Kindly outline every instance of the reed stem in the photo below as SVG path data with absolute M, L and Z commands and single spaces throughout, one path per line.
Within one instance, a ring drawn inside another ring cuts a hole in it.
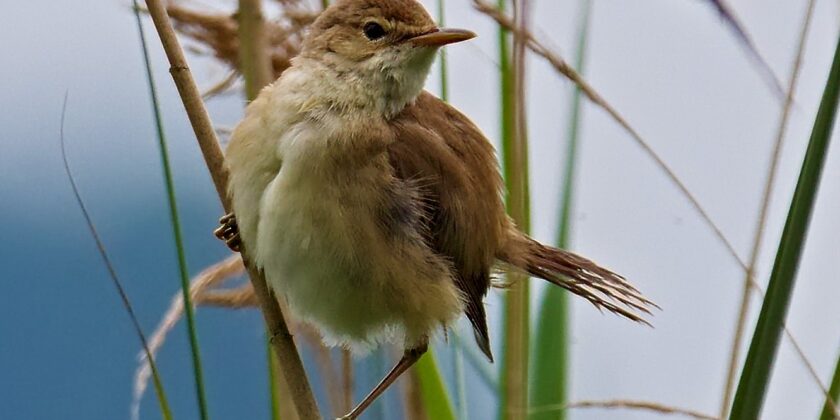
M 507 192 L 506 203 L 508 212 L 520 230 L 527 233 L 530 229 L 528 152 L 525 104 L 525 56 L 527 39 L 521 36 L 522 32 L 515 32 L 512 54 L 508 47 L 508 31 L 500 26 L 499 33 L 499 49 L 501 73 L 501 106 L 503 170 Z M 502 403 L 501 418 L 517 420 L 527 418 L 528 398 L 529 335 L 530 307 L 529 279 L 526 275 L 509 275 L 510 287 L 506 295 L 504 310 L 504 336 L 505 344 L 502 366 L 501 397 Z M 527 0 L 513 0 L 513 12 L 517 27 L 526 28 L 528 23 Z M 498 7 L 504 8 L 505 0 L 499 0 Z
M 727 371 L 725 388 L 721 403 L 720 419 L 727 416 L 733 393 L 742 343 L 745 334 L 747 317 L 749 310 L 751 293 L 754 287 L 753 279 L 765 231 L 767 217 L 783 143 L 792 106 L 808 33 L 813 12 L 815 0 L 809 0 L 799 38 L 798 45 L 793 64 L 774 144 L 769 165 L 750 255 L 746 269 L 738 315 L 730 353 L 730 357 Z
M 224 158 L 209 116 L 204 105 L 162 1 L 158 0 L 146 0 L 147 7 L 157 30 L 170 64 L 170 71 L 182 100 L 186 111 L 223 207 L 228 212 L 231 208 L 230 198 L 227 194 L 228 172 L 224 165 Z M 262 309 L 262 313 L 269 331 L 271 344 L 283 369 L 284 376 L 292 394 L 300 417 L 305 420 L 319 418 L 318 409 L 292 335 L 289 330 L 278 303 L 268 287 L 262 272 L 251 265 L 246 249 L 242 249 L 242 256 Z

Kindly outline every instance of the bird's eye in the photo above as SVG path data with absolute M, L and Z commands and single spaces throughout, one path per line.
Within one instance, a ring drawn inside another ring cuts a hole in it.
M 375 22 L 369 22 L 364 25 L 363 30 L 365 35 L 368 39 L 372 41 L 377 40 L 385 36 L 386 32 L 384 28 L 379 24 Z

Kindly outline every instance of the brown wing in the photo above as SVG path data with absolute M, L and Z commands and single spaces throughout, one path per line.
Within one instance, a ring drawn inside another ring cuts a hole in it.
M 456 271 L 456 281 L 465 301 L 465 312 L 474 329 L 477 344 L 492 362 L 483 299 L 491 283 L 491 271 L 505 231 L 507 221 L 501 195 L 502 184 L 493 147 L 476 126 L 465 116 L 452 107 L 424 91 L 414 104 L 409 106 L 390 123 L 396 138 L 387 151 L 396 176 L 418 187 L 423 197 L 422 209 L 426 228 L 426 240 L 435 251 L 451 261 Z

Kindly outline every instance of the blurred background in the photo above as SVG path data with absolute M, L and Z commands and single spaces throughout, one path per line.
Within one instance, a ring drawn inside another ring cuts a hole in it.
M 69 94 L 64 132 L 69 158 L 81 193 L 147 334 L 151 334 L 179 288 L 178 269 L 142 57 L 130 2 L 109 0 L 75 2 L 31 1 L 5 3 L 0 25 L 0 128 L 0 210 L 4 219 L 0 255 L 0 419 L 128 419 L 139 344 L 82 217 L 61 164 L 59 130 L 63 96 Z M 581 299 L 572 299 L 569 328 L 569 401 L 626 399 L 652 401 L 718 416 L 743 285 L 743 271 L 684 197 L 634 141 L 608 114 L 583 100 L 570 248 L 623 274 L 662 307 L 648 328 L 599 312 Z M 749 254 L 783 99 L 769 85 L 759 66 L 710 2 L 697 0 L 592 1 L 585 77 L 658 152 L 705 207 L 744 260 Z M 830 382 L 840 346 L 840 244 L 840 158 L 835 145 L 828 156 L 787 322 L 824 384 Z M 212 418 L 270 418 L 263 325 L 259 311 L 200 307 L 196 319 Z M 144 17 L 169 145 L 190 273 L 195 274 L 230 254 L 211 234 L 223 212 L 168 71 L 168 65 L 150 21 Z M 555 243 L 574 86 L 537 56 L 529 55 L 527 79 L 533 235 L 544 242 Z M 816 1 L 756 275 L 757 282 L 766 285 L 836 42 L 840 15 L 837 1 Z M 499 141 L 497 25 L 465 0 L 446 0 L 447 25 L 477 31 L 478 39 L 448 48 L 449 101 L 472 118 L 495 143 Z M 731 0 L 731 6 L 771 69 L 787 84 L 808 0 Z M 786 339 L 782 340 L 762 419 L 815 418 L 825 397 Z M 183 324 L 178 324 L 156 358 L 176 418 L 198 418 L 188 344 Z M 532 1 L 532 32 L 550 48 L 572 62 L 585 1 Z M 472 419 L 494 418 L 498 400 L 492 385 L 499 364 L 465 361 L 466 406 L 457 409 Z M 357 401 L 394 362 L 394 348 L 355 358 L 355 397 Z M 221 128 L 234 126 L 246 103 L 237 81 L 231 90 L 207 101 L 213 121 Z M 185 42 L 195 48 L 188 58 L 201 88 L 207 90 L 230 72 L 197 42 Z M 572 409 L 565 414 L 572 419 L 648 419 L 658 414 L 634 410 Z M 455 346 L 437 339 L 435 355 L 449 389 L 456 395 Z M 487 300 L 493 345 L 500 352 L 503 291 L 493 291 Z M 395 387 L 365 418 L 403 418 L 400 391 Z M 208 13 L 232 13 L 234 1 L 201 0 L 178 3 Z M 322 408 L 329 404 L 312 352 L 304 348 L 304 357 Z M 161 418 L 151 388 L 141 402 L 141 419 Z M 749 342 L 762 299 L 754 294 L 741 358 Z M 475 349 L 467 325 L 460 323 L 466 360 Z M 538 307 L 544 286 L 534 281 L 532 310 Z M 426 87 L 440 92 L 437 66 Z M 434 15 L 438 2 L 422 1 Z M 483 380 L 477 365 L 492 374 Z

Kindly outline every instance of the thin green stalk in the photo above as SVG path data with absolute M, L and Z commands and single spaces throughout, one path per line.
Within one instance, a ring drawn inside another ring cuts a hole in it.
M 328 0 L 321 0 L 322 9 L 327 9 L 325 8 L 329 7 L 330 1 Z
M 164 129 L 147 46 L 139 13 L 139 6 L 136 0 L 133 3 L 138 27 L 153 111 L 161 161 L 167 194 L 167 199 L 178 261 L 179 274 L 184 305 L 184 309 L 190 345 L 193 368 L 193 373 L 200 418 L 205 420 L 209 418 L 205 393 L 202 366 L 192 303 L 189 288 L 189 275 L 187 266 L 174 186 L 168 154 Z
M 421 397 L 424 409 L 429 419 L 439 420 L 456 420 L 454 410 L 444 383 L 439 371 L 433 349 L 420 358 L 414 368 L 418 376 L 421 390 Z
M 530 222 L 527 139 L 525 122 L 524 71 L 526 40 L 521 33 L 515 33 L 512 54 L 508 47 L 508 30 L 499 27 L 499 46 L 501 101 L 502 163 L 507 192 L 506 203 L 508 212 L 519 228 L 526 233 L 530 230 Z M 529 281 L 526 275 L 510 275 L 508 279 L 512 285 L 506 294 L 504 308 L 504 344 L 502 363 L 500 409 L 501 418 L 515 420 L 526 419 L 528 404 L 529 320 L 530 316 Z M 513 11 L 518 27 L 527 28 L 527 0 L 514 0 Z M 504 10 L 505 0 L 498 0 L 499 9 Z
M 466 393 L 466 383 L 463 366 L 463 350 L 452 340 L 451 347 L 453 351 L 453 359 L 455 374 L 456 391 L 458 402 L 458 417 L 464 419 L 468 419 L 468 409 Z M 445 102 L 449 102 L 448 66 L 446 49 L 441 49 L 439 54 L 440 84 L 440 97 Z M 437 17 L 439 27 L 446 27 L 445 0 L 437 0 Z M 424 378 L 421 376 L 421 383 Z
M 833 420 L 837 418 L 838 414 L 835 408 L 838 402 L 838 397 L 840 397 L 840 359 L 839 357 L 835 368 L 829 392 L 830 399 L 827 397 L 821 413 L 820 420 Z
M 537 334 L 534 343 L 530 405 L 534 407 L 565 404 L 568 396 L 569 360 L 569 332 L 571 325 L 569 318 L 569 304 L 568 293 L 561 288 L 551 287 L 546 290 L 541 303 L 537 323 Z M 577 156 L 577 148 L 579 140 L 579 126 L 581 118 L 581 90 L 576 87 L 572 96 L 571 110 L 567 140 L 566 166 L 561 205 L 557 243 L 560 248 L 569 248 Z M 592 4 L 591 0 L 582 0 L 578 34 L 575 68 L 578 73 L 583 74 L 588 31 Z M 533 420 L 562 419 L 566 418 L 565 408 L 554 412 L 533 412 L 528 417 Z
M 756 419 L 760 414 L 783 328 L 783 324 L 792 294 L 797 271 L 805 240 L 836 115 L 838 98 L 840 94 L 840 39 L 838 39 L 833 62 L 815 121 L 808 147 L 782 235 L 771 275 L 769 284 L 736 393 L 730 419 Z
M 162 416 L 164 420 L 172 420 L 171 411 L 157 366 L 145 335 L 143 332 L 132 305 L 101 240 L 79 192 L 67 158 L 64 135 L 64 125 L 68 96 L 65 92 L 61 115 L 60 134 L 61 156 L 66 173 L 71 185 L 72 191 L 83 215 L 87 226 L 93 237 L 99 253 L 105 265 L 111 279 L 129 316 L 132 326 L 140 341 L 146 358 L 149 364 L 155 390 Z M 139 406 L 135 411 L 139 410 Z

